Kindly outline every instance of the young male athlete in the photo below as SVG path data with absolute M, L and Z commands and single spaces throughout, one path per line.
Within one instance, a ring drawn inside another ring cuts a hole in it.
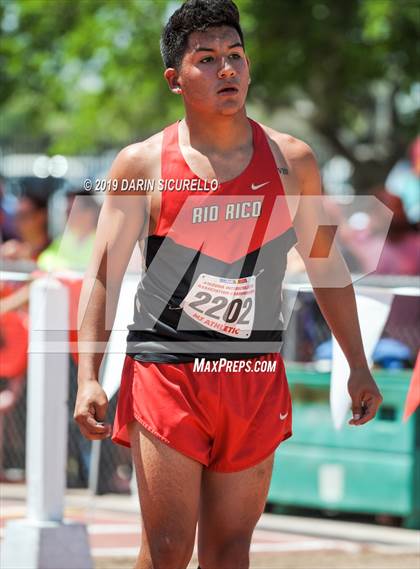
M 188 0 L 173 14 L 162 33 L 161 48 L 166 70 L 164 76 L 172 92 L 183 97 L 186 117 L 146 140 L 121 150 L 108 174 L 121 190 L 107 194 L 98 225 L 95 252 L 84 285 L 81 307 L 79 386 L 75 417 L 83 434 L 90 439 L 102 439 L 111 435 L 110 425 L 103 424 L 109 402 L 98 381 L 98 372 L 113 316 L 122 279 L 136 241 L 140 243 L 144 258 L 144 269 L 135 300 L 134 321 L 129 333 L 127 349 L 112 440 L 131 447 L 138 481 L 143 526 L 141 550 L 135 568 L 185 568 L 191 557 L 198 522 L 198 556 L 201 569 L 248 568 L 252 533 L 263 510 L 270 481 L 275 447 L 291 435 L 291 404 L 280 351 L 282 335 L 281 285 L 285 270 L 287 252 L 295 242 L 307 265 L 319 304 L 351 367 L 348 389 L 354 406 L 351 424 L 362 425 L 373 418 L 382 398 L 369 372 L 362 347 L 353 289 L 341 259 L 322 235 L 313 245 L 313 234 L 305 230 L 317 224 L 313 207 L 304 207 L 304 199 L 321 195 L 320 177 L 314 156 L 307 144 L 255 122 L 246 116 L 245 101 L 250 80 L 250 64 L 247 58 L 237 9 L 231 0 Z M 285 196 L 303 202 L 292 224 Z M 326 286 L 325 274 L 332 279 L 334 270 L 345 284 Z M 123 192 L 126 187 L 141 187 L 151 191 Z

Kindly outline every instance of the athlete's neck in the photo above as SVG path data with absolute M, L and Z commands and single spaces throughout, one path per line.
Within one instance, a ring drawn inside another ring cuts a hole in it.
M 180 126 L 182 138 L 185 144 L 188 144 L 202 153 L 227 153 L 238 149 L 252 143 L 252 128 L 245 112 L 229 116 L 224 116 L 212 117 L 211 120 L 205 120 L 202 115 L 196 116 L 191 112 L 186 112 L 186 116 L 181 122 Z

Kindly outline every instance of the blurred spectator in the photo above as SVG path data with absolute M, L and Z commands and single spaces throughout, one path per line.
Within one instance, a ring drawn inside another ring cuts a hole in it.
M 420 274 L 420 235 L 413 225 L 408 221 L 401 199 L 381 188 L 380 190 L 375 192 L 376 197 L 386 205 L 393 212 L 393 216 L 389 230 L 376 271 L 377 274 L 402 275 L 411 275 L 415 276 Z M 382 220 L 372 216 L 370 234 L 367 238 L 366 245 L 369 246 L 369 241 L 374 241 L 376 235 L 380 230 L 382 224 Z
M 420 137 L 417 137 L 412 143 L 408 150 L 408 157 L 398 161 L 389 174 L 386 180 L 385 185 L 388 192 L 400 197 L 403 203 L 407 217 L 411 223 L 420 223 Z
M 67 196 L 68 202 L 67 212 L 68 218 L 64 234 L 53 240 L 39 255 L 37 259 L 38 268 L 43 271 L 78 270 L 82 271 L 86 269 L 93 247 L 96 226 L 100 208 L 94 197 L 88 195 L 84 192 L 69 192 Z M 0 306 L 0 314 L 21 308 L 29 301 L 29 290 L 30 282 L 21 287 L 15 292 L 2 299 Z M 32 277 L 39 276 L 37 272 Z
M 0 245 L 0 257 L 4 260 L 29 260 L 36 261 L 41 252 L 49 245 L 50 241 L 48 233 L 48 220 L 47 199 L 28 192 L 21 196 L 18 200 L 17 209 L 15 215 L 15 223 L 17 234 L 17 239 L 9 239 Z
M 3 455 L 4 443 L 4 419 L 6 415 L 12 411 L 22 395 L 25 383 L 25 375 L 27 360 L 27 335 L 26 316 L 18 312 L 11 312 L 7 314 L 0 315 L 0 481 L 6 481 L 7 479 L 4 470 Z
M 38 265 L 40 269 L 48 271 L 69 269 L 78 270 L 84 270 L 87 266 L 93 247 L 94 237 L 100 209 L 99 205 L 95 198 L 85 192 L 82 191 L 78 192 L 69 192 L 67 195 L 68 202 L 67 207 L 67 215 L 68 217 L 65 230 L 63 235 L 56 238 L 38 258 Z
M 17 238 L 16 230 L 14 222 L 14 217 L 10 209 L 10 201 L 14 206 L 13 201 L 17 199 L 9 196 L 7 197 L 5 196 L 4 185 L 4 180 L 0 175 L 0 245 L 4 242 L 13 239 Z
M 416 276 L 420 274 L 420 234 L 414 225 L 410 223 L 405 212 L 401 198 L 382 190 L 375 195 L 389 208 L 393 211 L 393 216 L 387 238 L 377 269 L 377 274 L 411 275 Z
M 353 260 L 351 269 L 357 272 L 369 273 L 372 269 L 372 261 L 380 255 L 375 273 L 386 275 L 400 275 L 417 276 L 420 272 L 420 235 L 415 226 L 409 222 L 405 213 L 402 200 L 398 197 L 387 192 L 383 187 L 373 189 L 373 194 L 392 211 L 393 215 L 383 248 L 384 231 L 388 224 L 388 214 L 381 208 L 376 208 L 369 214 L 367 225 L 360 229 L 350 225 L 337 211 L 331 209 L 330 213 L 335 213 L 335 220 L 339 225 L 340 230 L 339 237 L 345 249 L 351 256 Z

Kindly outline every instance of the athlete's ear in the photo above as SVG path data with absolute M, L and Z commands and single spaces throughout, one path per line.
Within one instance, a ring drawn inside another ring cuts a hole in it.
M 181 94 L 182 90 L 180 85 L 178 81 L 178 74 L 175 68 L 167 68 L 164 73 L 164 76 L 166 80 L 171 91 L 175 94 Z

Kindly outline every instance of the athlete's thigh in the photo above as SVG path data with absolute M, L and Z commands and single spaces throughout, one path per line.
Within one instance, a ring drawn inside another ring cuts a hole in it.
M 176 543 L 194 540 L 199 508 L 201 476 L 203 467 L 200 463 L 185 456 L 162 442 L 134 420 L 128 426 L 132 451 L 133 461 L 136 471 L 143 525 L 150 548 L 153 549 L 153 545 Z
M 255 527 L 264 509 L 271 478 L 274 454 L 257 465 L 248 469 L 233 473 L 220 473 L 205 469 L 203 471 L 198 531 L 199 541 L 199 549 L 203 551 L 215 549 L 219 544 L 223 545 L 230 540 L 250 541 Z

